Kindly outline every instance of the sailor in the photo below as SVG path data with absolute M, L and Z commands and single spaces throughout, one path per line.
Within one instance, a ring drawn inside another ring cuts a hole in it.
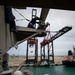
M 40 22 L 41 20 L 42 19 L 36 16 L 34 17 L 36 18 L 31 18 L 33 19 L 29 22 L 28 27 L 29 28 L 34 28 L 34 30 L 36 25 L 35 24 Z

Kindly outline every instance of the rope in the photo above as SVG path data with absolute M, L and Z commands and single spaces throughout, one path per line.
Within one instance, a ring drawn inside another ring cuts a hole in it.
M 15 19 L 15 21 L 21 21 L 26 19 Z

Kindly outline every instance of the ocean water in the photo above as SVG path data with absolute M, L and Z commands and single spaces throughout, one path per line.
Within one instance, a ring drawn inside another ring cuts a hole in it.
M 62 65 L 60 66 L 56 66 L 42 67 L 38 67 L 26 66 L 22 66 L 20 69 L 21 71 L 25 69 L 27 69 L 31 71 L 36 75 L 75 75 L 75 67 L 66 67 Z

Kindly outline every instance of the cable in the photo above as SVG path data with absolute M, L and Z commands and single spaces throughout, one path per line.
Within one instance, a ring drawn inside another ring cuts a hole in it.
M 15 19 L 15 21 L 21 21 L 26 19 Z
M 21 13 L 14 8 L 14 10 L 20 14 L 25 20 L 29 21 L 31 20 L 26 19 Z

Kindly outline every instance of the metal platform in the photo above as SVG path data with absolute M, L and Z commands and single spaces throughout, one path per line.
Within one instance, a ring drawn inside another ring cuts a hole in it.
M 17 41 L 23 40 L 24 39 L 36 33 L 38 33 L 33 37 L 41 37 L 46 36 L 46 34 L 45 30 L 43 30 L 37 29 L 39 30 L 30 28 L 25 27 L 21 27 L 17 26 L 16 29 L 15 34 L 16 32 Z

